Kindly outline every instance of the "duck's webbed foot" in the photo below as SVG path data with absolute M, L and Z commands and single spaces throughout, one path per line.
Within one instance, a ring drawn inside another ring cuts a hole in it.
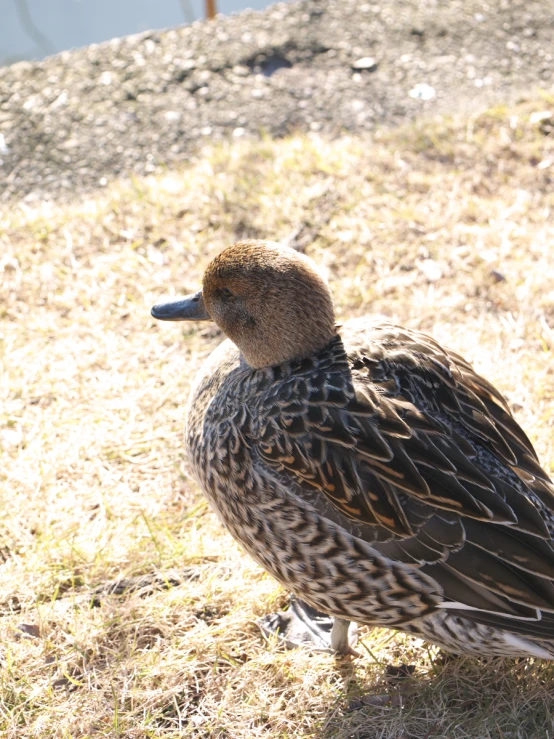
M 327 651 L 355 656 L 360 656 L 352 647 L 357 644 L 357 625 L 349 621 L 332 617 L 325 614 L 302 601 L 292 596 L 289 610 L 268 615 L 259 620 L 258 624 L 265 635 L 276 634 L 288 649 L 302 647 L 319 651 Z

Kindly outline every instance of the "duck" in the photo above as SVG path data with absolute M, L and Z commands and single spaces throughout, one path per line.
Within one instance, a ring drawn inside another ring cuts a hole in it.
M 186 413 L 185 442 L 191 470 L 222 524 L 253 559 L 296 597 L 295 617 L 326 647 L 340 653 L 352 653 L 352 623 L 406 631 L 451 653 L 489 657 L 529 657 L 554 660 L 554 487 L 530 441 L 513 416 L 503 395 L 462 357 L 423 333 L 367 316 L 337 324 L 330 286 L 311 257 L 271 241 L 247 240 L 228 246 L 207 265 L 200 292 L 152 307 L 152 317 L 164 321 L 214 321 L 226 337 L 205 362 L 194 379 Z

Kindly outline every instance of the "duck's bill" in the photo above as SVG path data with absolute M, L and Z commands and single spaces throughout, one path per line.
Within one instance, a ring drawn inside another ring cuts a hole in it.
M 212 320 L 205 307 L 203 298 L 202 291 L 196 293 L 177 300 L 156 305 L 151 310 L 151 315 L 156 319 L 168 321 L 189 321 Z

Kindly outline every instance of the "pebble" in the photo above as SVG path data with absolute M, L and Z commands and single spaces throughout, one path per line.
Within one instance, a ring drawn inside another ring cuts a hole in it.
M 28 624 L 22 623 L 17 626 L 17 631 L 19 636 L 23 635 L 35 638 L 39 638 L 41 634 L 40 629 L 37 625 L 33 624 Z
M 378 64 L 375 58 L 371 57 L 364 57 L 359 59 L 352 64 L 352 68 L 356 70 L 362 70 L 373 71 L 377 68 Z
M 430 85 L 425 83 L 417 83 L 409 92 L 409 96 L 415 99 L 419 99 L 425 101 L 433 99 L 435 97 L 436 93 L 435 89 Z

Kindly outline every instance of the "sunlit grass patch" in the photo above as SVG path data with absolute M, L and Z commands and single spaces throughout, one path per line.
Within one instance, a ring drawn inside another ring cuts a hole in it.
M 165 295 L 196 289 L 207 261 L 237 237 L 278 238 L 308 251 L 328 272 L 341 319 L 373 312 L 434 334 L 441 342 L 463 353 L 505 393 L 548 469 L 554 470 L 554 142 L 532 115 L 549 105 L 542 97 L 511 108 L 500 108 L 466 119 L 439 119 L 376 133 L 372 139 L 348 138 L 329 141 L 316 136 L 234 143 L 210 149 L 188 169 L 118 184 L 72 205 L 20 203 L 0 211 L 0 454 L 1 609 L 0 734 L 7 737 L 311 737 L 341 739 L 432 737 L 551 737 L 553 667 L 536 662 L 442 661 L 433 648 L 413 638 L 383 630 L 363 631 L 363 658 L 354 662 L 287 650 L 263 638 L 255 620 L 287 603 L 284 592 L 245 556 L 222 529 L 188 474 L 182 439 L 184 408 L 191 380 L 202 360 L 221 339 L 214 327 L 155 323 L 148 310 Z M 387 671 L 389 665 L 414 664 L 412 676 L 396 684 Z

